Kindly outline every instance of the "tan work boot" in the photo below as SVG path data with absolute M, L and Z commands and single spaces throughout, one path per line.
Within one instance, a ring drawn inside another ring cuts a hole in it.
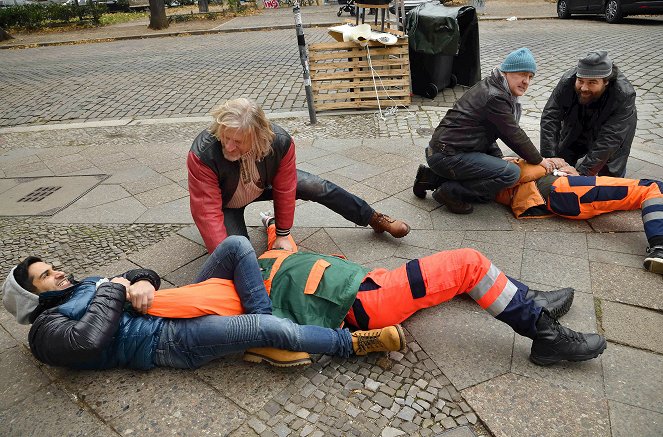
M 403 330 L 400 325 L 394 325 L 381 329 L 377 329 L 365 331 L 356 331 L 352 333 L 352 344 L 355 355 L 365 355 L 372 352 L 377 352 L 400 351 L 404 350 L 406 346 L 406 342 Z
M 271 347 L 263 347 L 261 348 L 252 348 L 245 351 L 243 358 L 244 361 L 255 363 L 267 362 L 269 364 L 276 367 L 289 367 L 309 365 L 312 363 L 309 353 L 305 352 L 298 352 L 279 349 Z
M 396 238 L 401 238 L 407 235 L 410 231 L 410 226 L 402 221 L 393 219 L 387 215 L 378 212 L 374 212 L 370 219 L 369 224 L 375 232 L 380 233 L 387 231 L 391 235 Z

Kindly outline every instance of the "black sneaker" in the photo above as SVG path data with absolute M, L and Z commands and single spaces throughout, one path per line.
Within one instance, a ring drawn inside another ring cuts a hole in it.
M 433 192 L 432 197 L 442 205 L 446 205 L 448 210 L 453 213 L 458 214 L 469 214 L 473 212 L 473 206 L 469 203 L 464 202 L 461 200 L 455 198 L 444 191 L 442 186 L 439 187 Z
M 583 361 L 595 358 L 605 350 L 607 344 L 603 336 L 596 334 L 583 334 L 562 326 L 543 310 L 536 326 L 537 332 L 532 344 L 530 358 L 533 363 L 544 366 L 556 363 L 560 361 Z
M 574 288 L 565 288 L 546 292 L 529 289 L 526 295 L 526 299 L 532 299 L 535 305 L 546 309 L 552 318 L 558 319 L 563 316 L 570 310 L 574 297 Z
M 663 246 L 655 246 L 653 247 L 648 247 L 647 250 L 648 255 L 645 257 L 643 265 L 645 269 L 649 271 L 654 273 L 663 274 Z

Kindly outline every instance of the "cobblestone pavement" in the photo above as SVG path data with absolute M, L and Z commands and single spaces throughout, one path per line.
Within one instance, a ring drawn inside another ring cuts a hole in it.
M 9 67 L 0 81 L 4 127 L 46 123 L 32 128 L 0 128 L 0 197 L 24 178 L 92 174 L 109 175 L 97 187 L 54 216 L 38 218 L 0 217 L 0 279 L 17 258 L 36 250 L 75 272 L 114 273 L 138 266 L 154 268 L 163 276 L 165 286 L 189 283 L 206 256 L 188 211 L 185 157 L 192 139 L 207 123 L 206 119 L 158 119 L 176 115 L 204 115 L 211 105 L 228 96 L 275 91 L 263 104 L 296 139 L 299 167 L 325 177 L 366 199 L 375 209 L 406 220 L 413 231 L 401 241 L 357 227 L 314 204 L 299 201 L 293 233 L 301 249 L 340 254 L 369 267 L 393 268 L 412 258 L 459 247 L 478 248 L 509 275 L 542 290 L 570 286 L 577 288 L 574 306 L 561 322 L 579 331 L 603 331 L 610 344 L 600 359 L 541 368 L 528 362 L 529 342 L 486 314 L 471 301 L 461 298 L 417 314 L 405 323 L 409 346 L 405 352 L 344 360 L 321 357 L 308 369 L 281 370 L 243 363 L 240 356 L 227 357 L 195 371 L 170 370 L 81 372 L 53 368 L 36 363 L 26 347 L 27 329 L 0 310 L 0 435 L 116 435 L 355 436 L 441 435 L 448 437 L 544 435 L 621 436 L 658 436 L 663 434 L 662 377 L 663 359 L 663 278 L 641 270 L 646 243 L 638 211 L 606 215 L 589 221 L 541 220 L 517 221 L 500 205 L 481 205 L 468 217 L 453 216 L 430 199 L 420 200 L 411 195 L 411 181 L 433 127 L 462 89 L 446 90 L 442 96 L 382 120 L 370 113 L 320 116 L 318 125 L 309 126 L 305 114 L 286 115 L 281 111 L 305 109 L 297 98 L 286 104 L 285 96 L 302 94 L 295 84 L 278 104 L 276 99 L 289 83 L 299 83 L 297 56 L 283 51 L 291 31 L 237 34 L 1 52 Z M 567 22 L 554 20 L 481 23 L 484 72 L 504 54 L 503 46 L 529 44 L 538 55 L 540 70 L 527 101 L 522 126 L 535 140 L 538 136 L 538 116 L 548 93 L 567 64 L 600 39 L 638 87 L 639 128 L 626 176 L 637 178 L 662 178 L 661 121 L 655 117 L 661 106 L 661 27 L 653 20 L 631 20 L 628 25 L 610 26 L 589 18 Z M 267 203 L 246 208 L 252 243 L 260 251 L 266 243 L 256 212 L 271 208 Z M 81 92 L 90 106 L 67 116 Z M 262 80 L 276 58 L 278 75 Z M 98 120 L 98 124 L 57 125 L 72 121 Z M 89 84 L 103 83 L 102 99 Z M 205 52 L 216 54 L 204 63 L 196 64 Z M 268 47 L 266 58 L 256 57 L 260 46 Z M 326 38 L 322 32 L 312 32 L 311 40 Z M 114 68 L 100 67 L 105 56 Z M 244 52 L 234 46 L 241 36 Z M 71 75 L 69 64 L 82 74 Z M 206 88 L 211 77 L 215 92 Z M 579 40 L 567 41 L 571 31 Z

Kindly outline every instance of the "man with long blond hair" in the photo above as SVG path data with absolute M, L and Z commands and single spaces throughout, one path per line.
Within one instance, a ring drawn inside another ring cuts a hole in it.
M 256 102 L 245 98 L 237 98 L 215 107 L 211 113 L 213 121 L 210 127 L 199 134 L 193 143 L 187 161 L 191 213 L 210 254 L 229 235 L 241 235 L 248 236 L 244 219 L 244 208 L 253 201 L 273 200 L 277 230 L 276 248 L 292 249 L 287 237 L 293 224 L 296 199 L 311 200 L 321 204 L 360 226 L 370 225 L 376 232 L 387 232 L 398 239 L 408 234 L 410 227 L 405 223 L 375 211 L 366 201 L 350 193 L 333 183 L 296 168 L 295 146 L 292 138 L 283 128 L 268 121 L 263 111 Z

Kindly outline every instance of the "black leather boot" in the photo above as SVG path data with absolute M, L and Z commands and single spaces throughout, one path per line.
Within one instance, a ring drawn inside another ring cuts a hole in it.
M 526 295 L 526 299 L 532 299 L 537 307 L 545 308 L 553 318 L 558 319 L 567 313 L 571 307 L 574 297 L 574 288 L 561 288 L 563 289 L 554 290 L 546 292 L 529 289 Z
M 663 246 L 654 246 L 652 247 L 648 247 L 647 250 L 648 255 L 646 256 L 643 264 L 645 269 L 649 271 L 654 273 L 663 274 Z
M 603 336 L 596 334 L 585 334 L 576 332 L 568 328 L 563 327 L 544 310 L 541 315 L 536 325 L 537 332 L 532 344 L 530 358 L 533 363 L 544 366 L 556 363 L 560 361 L 583 361 L 595 358 L 603 352 L 607 345 Z
M 439 184 L 442 182 L 442 178 L 433 172 L 431 169 L 424 165 L 419 165 L 415 178 L 413 189 L 414 195 L 423 200 L 426 196 L 426 191 L 428 190 L 432 191 L 438 188 Z
M 433 192 L 432 197 L 442 205 L 446 205 L 448 210 L 453 213 L 458 214 L 469 214 L 473 212 L 473 208 L 472 204 L 463 201 L 455 198 L 444 190 L 442 185 Z

